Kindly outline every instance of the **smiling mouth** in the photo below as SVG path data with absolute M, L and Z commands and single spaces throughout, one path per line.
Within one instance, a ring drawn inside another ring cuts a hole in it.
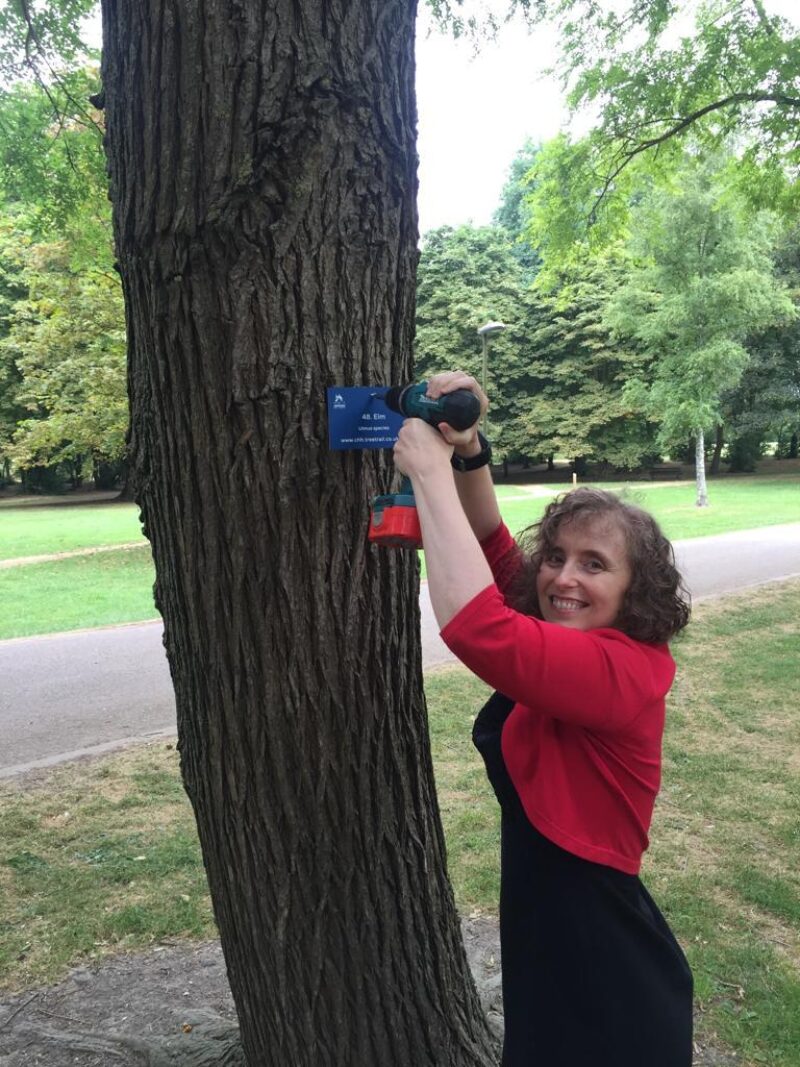
M 568 612 L 576 612 L 588 606 L 585 602 L 577 600 L 560 598 L 552 595 L 549 599 L 554 608 L 559 611 Z

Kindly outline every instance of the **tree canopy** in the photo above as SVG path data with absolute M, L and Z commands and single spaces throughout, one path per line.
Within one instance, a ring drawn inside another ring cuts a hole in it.
M 64 71 L 79 65 L 87 58 L 98 58 L 86 44 L 84 26 L 86 18 L 97 9 L 97 0 L 10 0 L 0 11 L 0 76 L 4 83 L 34 78 L 49 86 L 59 81 Z
M 76 271 L 71 267 L 71 249 L 63 242 L 44 244 L 23 243 L 18 278 L 26 293 L 14 302 L 7 316 L 7 334 L 0 342 L 0 366 L 16 368 L 18 379 L 14 392 L 17 424 L 6 445 L 7 452 L 20 468 L 66 464 L 79 470 L 84 462 L 91 459 L 93 466 L 118 463 L 123 459 L 128 418 L 126 387 L 124 309 L 118 275 L 101 267 Z
M 635 261 L 627 280 L 609 303 L 605 319 L 619 334 L 636 338 L 654 358 L 652 378 L 646 383 L 639 376 L 630 380 L 624 392 L 660 420 L 660 444 L 668 447 L 692 435 L 698 437 L 698 456 L 703 457 L 702 433 L 722 420 L 721 395 L 737 385 L 749 360 L 745 342 L 750 333 L 793 318 L 796 312 L 785 288 L 775 280 L 771 252 L 775 234 L 773 220 L 764 214 L 751 219 L 738 196 L 720 183 L 716 160 L 686 159 L 673 191 L 655 190 L 634 209 L 637 226 L 631 245 Z M 697 463 L 698 503 L 706 503 L 702 458 Z
M 0 411 L 0 458 L 7 479 L 12 461 L 19 470 L 68 465 L 71 477 L 80 479 L 82 465 L 116 463 L 122 458 L 127 415 L 125 375 L 124 316 L 119 279 L 115 272 L 103 142 L 103 115 L 92 99 L 99 90 L 99 70 L 81 41 L 81 20 L 94 5 L 68 0 L 62 4 L 10 4 L 0 16 L 0 65 L 7 82 L 0 90 L 0 227 L 5 283 L 0 318 L 0 372 L 4 388 Z
M 703 152 L 726 145 L 739 157 L 738 179 L 754 203 L 791 215 L 797 210 L 800 188 L 793 178 L 800 159 L 800 34 L 790 21 L 769 13 L 767 0 L 715 0 L 695 6 L 671 0 L 655 3 L 630 2 L 621 6 L 589 0 L 544 0 L 535 6 L 534 17 L 551 19 L 560 27 L 561 55 L 558 67 L 572 112 L 593 115 L 591 130 L 578 141 L 565 135 L 542 154 L 533 172 L 540 188 L 534 196 L 540 209 L 532 243 L 549 246 L 557 258 L 566 254 L 573 242 L 603 243 L 626 224 L 629 200 L 642 174 L 663 175 L 674 169 L 688 144 Z

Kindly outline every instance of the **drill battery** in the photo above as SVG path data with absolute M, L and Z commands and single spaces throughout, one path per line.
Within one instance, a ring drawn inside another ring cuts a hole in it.
M 369 529 L 369 540 L 385 547 L 408 548 L 422 548 L 421 528 L 410 479 L 404 477 L 399 493 L 382 495 L 374 498 Z

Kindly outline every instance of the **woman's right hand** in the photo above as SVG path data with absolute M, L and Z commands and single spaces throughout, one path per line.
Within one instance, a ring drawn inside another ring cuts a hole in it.
M 460 389 L 467 389 L 476 395 L 480 403 L 481 418 L 485 415 L 489 405 L 487 397 L 475 379 L 462 371 L 458 370 L 433 375 L 428 381 L 427 395 L 434 399 Z M 456 431 L 446 423 L 439 424 L 438 429 L 447 442 L 454 446 L 455 451 L 460 455 L 468 456 L 479 452 L 481 447 L 478 438 L 478 424 L 479 420 L 464 431 Z

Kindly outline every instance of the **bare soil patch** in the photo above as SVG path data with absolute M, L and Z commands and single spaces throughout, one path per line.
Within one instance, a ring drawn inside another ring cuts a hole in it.
M 111 958 L 95 966 L 74 968 L 63 981 L 0 1000 L 0 1067 L 132 1067 L 192 1064 L 199 1044 L 226 1032 L 237 1021 L 221 951 L 217 942 L 160 945 L 150 951 Z M 502 994 L 500 984 L 499 935 L 497 921 L 489 917 L 473 917 L 463 920 L 463 932 L 472 970 L 491 1027 L 499 1036 L 502 1032 Z M 748 1067 L 744 1060 L 700 1035 L 695 1046 L 694 1067 Z

